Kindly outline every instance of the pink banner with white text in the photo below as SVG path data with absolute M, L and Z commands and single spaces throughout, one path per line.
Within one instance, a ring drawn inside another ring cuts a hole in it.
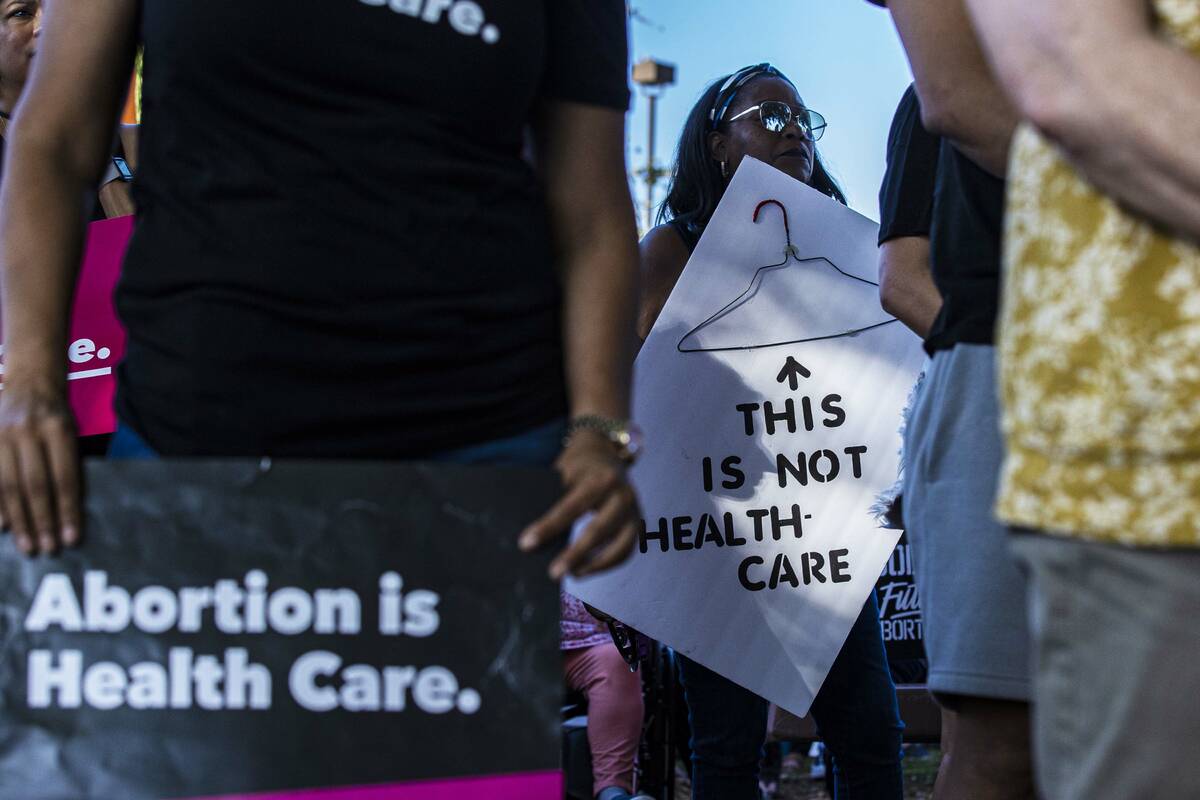
M 125 333 L 117 319 L 113 303 L 113 296 L 128 242 L 133 230 L 133 217 L 123 217 L 91 224 L 75 297 L 67 352 L 69 397 L 82 436 L 113 432 L 116 423 L 113 405 L 115 386 L 114 369 L 125 352 Z
M 113 402 L 115 387 L 114 370 L 125 350 L 125 334 L 117 319 L 113 303 L 113 295 L 135 219 L 131 216 L 93 223 L 89 226 L 86 245 L 75 294 L 66 355 L 69 399 L 77 420 L 79 436 L 109 433 L 116 429 Z

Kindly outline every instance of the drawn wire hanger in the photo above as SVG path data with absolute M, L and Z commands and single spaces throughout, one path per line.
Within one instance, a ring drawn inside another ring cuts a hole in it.
M 766 205 L 775 205 L 781 210 L 786 240 L 783 262 L 758 268 L 749 285 L 740 295 L 682 337 L 677 345 L 677 350 L 682 353 L 697 352 L 719 352 L 739 350 L 752 350 L 853 336 L 898 321 L 892 317 L 884 321 L 837 333 L 769 343 L 740 346 L 708 347 L 690 347 L 684 345 L 688 340 L 744 305 L 761 287 L 766 273 L 786 267 L 793 260 L 799 265 L 811 264 L 824 265 L 846 279 L 878 288 L 878 284 L 846 272 L 825 257 L 800 258 L 790 238 L 790 227 L 786 209 L 780 201 L 773 199 L 761 201 L 756 207 L 752 219 L 754 223 L 758 223 L 760 213 Z

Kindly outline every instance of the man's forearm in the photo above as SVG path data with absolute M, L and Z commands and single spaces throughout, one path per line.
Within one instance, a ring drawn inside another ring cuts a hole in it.
M 1189 145 L 1200 140 L 1200 59 L 1159 39 L 1145 16 L 1144 4 L 1136 0 L 1064 0 L 1054 3 L 1028 3 L 1023 0 L 968 0 L 975 22 L 1000 78 L 1024 116 L 1060 147 L 1065 156 L 1100 190 L 1158 224 L 1200 242 L 1200 149 Z
M 1003 177 L 1006 172 L 1008 149 L 1017 120 L 1015 111 L 992 74 L 977 40 L 962 0 L 889 0 L 888 6 L 908 56 L 912 68 L 925 126 L 930 132 L 950 139 L 971 160 L 998 177 Z

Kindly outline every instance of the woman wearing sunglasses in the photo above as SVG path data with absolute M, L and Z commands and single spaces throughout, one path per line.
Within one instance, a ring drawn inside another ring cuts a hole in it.
M 690 113 L 679 142 L 671 187 L 659 215 L 661 223 L 642 240 L 643 293 L 639 314 L 639 335 L 645 339 L 742 159 L 750 155 L 845 204 L 845 197 L 822 163 L 815 145 L 825 130 L 825 119 L 806 107 L 795 86 L 773 66 L 760 63 L 710 84 Z M 810 710 L 834 759 L 836 797 L 880 800 L 902 797 L 901 742 L 903 728 L 885 654 L 876 598 L 870 596 Z M 758 800 L 758 773 L 767 724 L 768 702 L 686 657 L 679 658 L 692 729 L 694 800 Z

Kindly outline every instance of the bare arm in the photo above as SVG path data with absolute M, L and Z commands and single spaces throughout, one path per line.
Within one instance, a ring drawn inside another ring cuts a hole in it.
M 1152 220 L 1195 241 L 1200 239 L 1200 150 L 1191 145 L 1200 140 L 1200 58 L 1161 39 L 1153 29 L 1146 0 L 1057 0 L 1051 3 L 1022 0 L 969 0 L 969 7 L 997 74 L 1024 115 L 1063 151 L 1073 164 L 1100 190 Z
M 923 123 L 930 132 L 951 139 L 961 151 L 984 169 L 999 177 L 1005 174 L 1010 141 L 1017 122 L 1016 113 L 992 74 L 978 42 L 963 0 L 889 0 L 888 6 L 909 58 L 922 108 Z
M 642 276 L 637 325 L 638 336 L 643 341 L 647 338 L 685 266 L 690 254 L 680 236 L 669 226 L 661 225 L 648 232 L 640 244 L 640 257 Z
M 81 251 L 85 212 L 106 160 L 131 71 L 136 40 L 137 0 L 57 0 L 48 6 L 31 82 L 17 108 L 9 133 L 3 193 L 0 197 L 0 278 L 5 349 L 5 385 L 0 400 L 0 497 L 4 519 L 25 552 L 52 551 L 60 540 L 73 545 L 80 531 L 80 508 L 73 421 L 65 399 L 66 342 L 69 308 Z
M 626 417 L 629 411 L 629 388 L 633 349 L 634 304 L 637 296 L 637 238 L 632 201 L 626 179 L 624 155 L 624 115 L 616 111 L 569 103 L 555 103 L 542 121 L 537 155 L 545 186 L 564 292 L 565 343 L 571 413 Z
M 594 415 L 618 419 L 629 418 L 637 275 L 636 222 L 626 177 L 624 153 L 624 115 L 618 111 L 562 102 L 549 104 L 537 124 L 537 160 L 545 188 L 558 261 L 562 271 L 565 357 L 571 416 Z M 598 434 L 583 430 L 572 436 L 557 465 L 568 491 L 562 501 L 528 529 L 521 540 L 535 547 L 563 533 L 584 511 L 595 510 L 597 514 L 586 530 L 551 566 L 555 578 L 568 570 L 583 575 L 610 567 L 625 559 L 633 546 L 637 516 L 636 500 L 610 442 Z
M 890 239 L 880 246 L 879 273 L 881 306 L 889 313 L 901 321 L 922 339 L 926 338 L 942 305 L 942 298 L 932 279 L 930 268 L 930 241 L 927 237 L 910 236 Z
M 133 201 L 129 184 L 119 178 L 103 184 L 98 191 L 98 197 L 106 218 L 111 219 L 118 217 L 136 214 L 136 207 Z
M 118 130 L 119 139 L 127 164 L 131 170 L 136 171 L 138 167 L 140 124 L 122 124 Z

